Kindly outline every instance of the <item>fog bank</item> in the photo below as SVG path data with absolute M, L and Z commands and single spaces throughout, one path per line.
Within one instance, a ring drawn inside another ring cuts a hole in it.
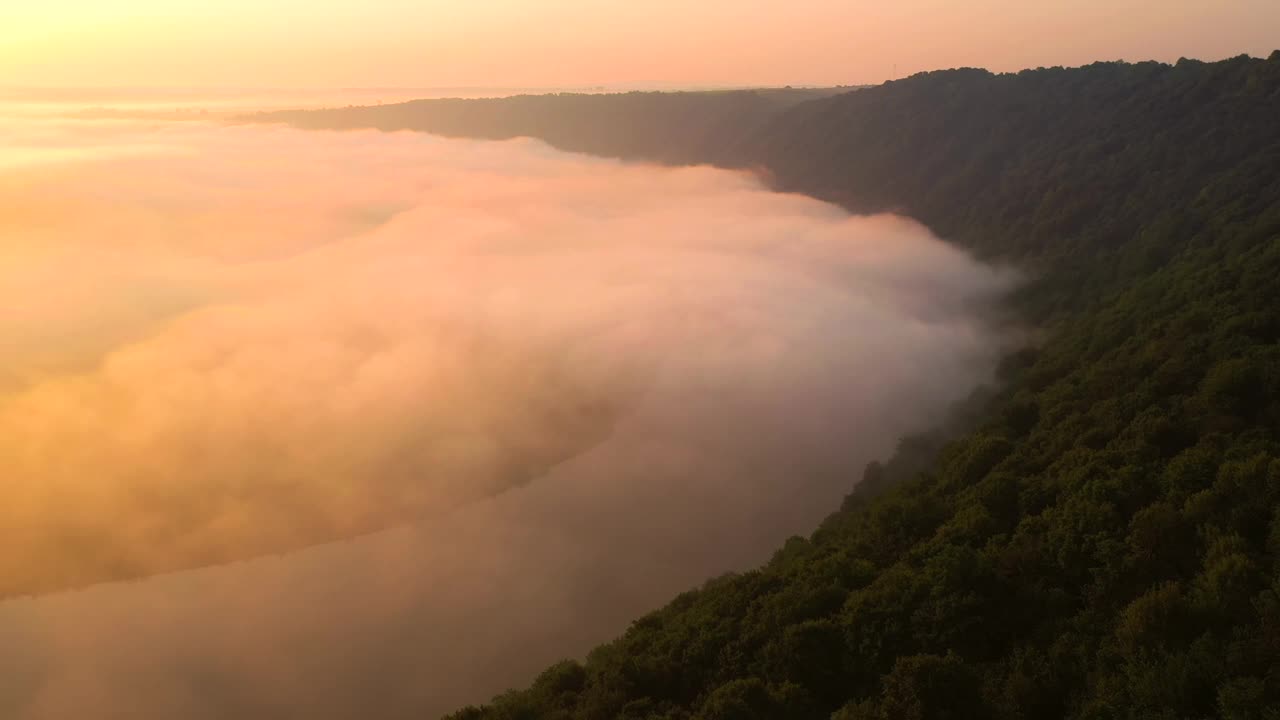
M 655 168 L 562 154 L 533 141 L 474 143 L 407 134 L 333 133 L 179 124 L 12 121 L 0 128 L 0 140 L 13 147 L 0 166 L 0 456 L 0 545 L 26 550 L 0 556 L 0 595 L 43 591 L 253 558 L 259 559 L 0 604 L 0 713 L 7 717 L 426 717 L 523 681 L 548 661 L 585 651 L 645 610 L 711 575 L 760 562 L 786 536 L 807 531 L 839 502 L 866 462 L 887 455 L 899 435 L 927 427 L 988 376 L 1007 339 L 986 318 L 1014 277 L 975 262 L 902 217 L 855 217 L 812 199 L 768 192 L 750 175 L 705 168 Z

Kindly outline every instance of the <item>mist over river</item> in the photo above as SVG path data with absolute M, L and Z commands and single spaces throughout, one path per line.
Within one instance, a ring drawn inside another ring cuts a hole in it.
M 931 427 L 991 374 L 1013 338 L 990 320 L 1015 273 L 982 265 L 901 216 L 857 217 L 814 199 L 771 192 L 753 175 L 704 167 L 664 168 L 565 154 L 531 140 L 483 143 L 412 134 L 338 133 L 123 118 L 91 119 L 9 113 L 0 130 L 0 450 L 0 545 L 0 603 L 0 716 L 8 718 L 126 718 L 431 717 L 528 681 L 539 668 L 611 638 L 639 615 L 716 575 L 761 564 L 790 534 L 808 534 L 853 486 L 867 461 L 886 458 L 901 435 Z

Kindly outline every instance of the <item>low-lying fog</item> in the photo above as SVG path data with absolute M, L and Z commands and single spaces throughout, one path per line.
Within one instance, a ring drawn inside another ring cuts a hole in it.
M 271 127 L 10 120 L 0 133 L 0 468 L 0 596 L 0 711 L 4 718 L 128 718 L 429 717 L 529 680 L 540 667 L 610 638 L 640 614 L 713 575 L 761 563 L 786 536 L 810 531 L 850 488 L 866 461 L 887 456 L 898 436 L 927 427 L 989 376 L 1005 340 L 984 318 L 1014 278 L 979 264 L 901 217 L 854 217 L 816 200 L 770 192 L 749 175 L 706 168 L 663 169 L 563 154 L 532 141 L 476 143 L 409 134 L 311 133 Z

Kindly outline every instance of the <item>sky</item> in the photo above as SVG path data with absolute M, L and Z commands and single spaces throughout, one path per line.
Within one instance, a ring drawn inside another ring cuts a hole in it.
M 22 2 L 0 2 L 0 85 L 34 87 L 503 87 L 813 85 L 874 83 L 919 71 L 973 65 L 999 71 L 1117 59 L 1175 61 L 1182 56 L 1210 60 L 1242 54 L 1264 56 L 1280 46 L 1280 3 L 1273 0 L 803 0 L 473 0 L 49 0 Z

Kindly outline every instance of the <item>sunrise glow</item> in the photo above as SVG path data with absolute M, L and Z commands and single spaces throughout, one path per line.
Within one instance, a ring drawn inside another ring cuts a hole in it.
M 1270 0 L 1168 0 L 1156 8 L 1137 0 L 1091 0 L 1054 4 L 1005 0 L 889 2 L 885 0 L 797 0 L 782 8 L 770 0 L 657 0 L 640 3 L 587 0 L 496 0 L 464 4 L 447 0 L 223 0 L 47 0 L 39 3 L 5 3 L 0 12 L 0 85 L 45 86 L 400 87 L 637 85 L 854 84 L 874 82 L 940 67 L 977 66 L 998 70 L 1086 63 L 1100 58 L 1172 61 L 1183 55 L 1207 59 L 1270 51 L 1280 24 L 1280 5 Z

